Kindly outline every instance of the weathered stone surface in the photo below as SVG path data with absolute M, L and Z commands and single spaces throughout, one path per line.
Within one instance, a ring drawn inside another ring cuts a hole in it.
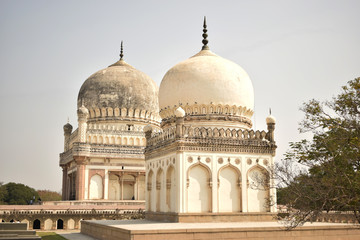
M 147 75 L 121 60 L 115 64 L 99 71 L 90 76 L 83 84 L 79 92 L 78 99 L 78 108 L 83 104 L 87 109 L 105 108 L 109 107 L 114 109 L 115 108 L 139 109 L 154 113 L 158 113 L 158 88 L 155 82 Z

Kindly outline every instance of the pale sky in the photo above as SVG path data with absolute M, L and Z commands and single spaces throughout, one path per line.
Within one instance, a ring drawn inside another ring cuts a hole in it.
M 209 46 L 213 52 L 238 64 L 246 70 L 252 80 L 255 91 L 255 115 L 253 119 L 257 130 L 266 130 L 265 120 L 270 106 L 277 121 L 275 135 L 278 147 L 276 159 L 281 159 L 288 148 L 288 143 L 306 137 L 298 133 L 298 123 L 304 115 L 298 110 L 302 103 L 311 99 L 329 99 L 340 91 L 340 87 L 348 81 L 360 76 L 360 1 L 339 0 L 265 1 L 250 0 L 220 1 L 148 1 L 36 1 L 0 0 L 0 135 L 0 182 L 17 182 L 26 184 L 37 189 L 61 190 L 62 171 L 59 165 L 59 153 L 63 151 L 63 126 L 69 118 L 72 125 L 77 129 L 76 106 L 78 92 L 83 82 L 93 73 L 117 61 L 119 57 L 120 41 L 124 40 L 125 61 L 149 75 L 159 86 L 163 76 L 171 67 L 197 53 L 201 48 L 203 16 L 207 16 Z

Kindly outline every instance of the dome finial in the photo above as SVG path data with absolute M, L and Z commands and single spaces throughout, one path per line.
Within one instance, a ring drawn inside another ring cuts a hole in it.
M 207 46 L 208 42 L 207 37 L 208 37 L 207 32 L 206 17 L 207 16 L 204 16 L 203 31 L 203 35 L 202 33 L 203 39 L 202 41 L 203 45 L 202 50 L 209 50 L 209 47 Z
M 121 41 L 121 47 L 120 56 L 120 60 L 123 60 L 123 55 L 124 57 L 123 52 L 123 41 Z

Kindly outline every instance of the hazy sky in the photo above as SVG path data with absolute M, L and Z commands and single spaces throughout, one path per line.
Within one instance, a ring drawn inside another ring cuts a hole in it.
M 246 70 L 252 80 L 255 91 L 255 113 L 254 120 L 256 129 L 266 130 L 265 120 L 270 106 L 277 121 L 275 136 L 277 141 L 279 160 L 288 147 L 288 143 L 302 138 L 297 129 L 303 114 L 298 110 L 302 103 L 312 98 L 328 99 L 340 92 L 340 87 L 350 80 L 360 76 L 360 1 L 337 0 L 267 1 L 208 1 L 69 1 L 8 1 L 0 0 L 0 135 L 0 181 L 7 182 L 11 181 L 24 183 L 37 189 L 61 190 L 62 171 L 59 165 L 59 153 L 63 151 L 63 126 L 69 117 L 71 125 L 77 128 L 76 105 L 78 92 L 83 82 L 93 73 L 118 60 L 120 41 L 124 40 L 125 60 L 154 79 L 159 86 L 165 72 L 177 63 L 197 53 L 201 48 L 203 15 L 207 15 L 209 47 L 213 52 L 238 64 Z

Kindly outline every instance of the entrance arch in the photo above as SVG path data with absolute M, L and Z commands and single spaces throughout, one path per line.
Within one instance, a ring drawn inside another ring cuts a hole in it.
M 63 220 L 62 219 L 58 219 L 57 222 L 57 229 L 63 229 L 64 228 L 63 224 Z
M 33 223 L 33 229 L 40 229 L 41 223 L 39 219 L 35 219 Z

